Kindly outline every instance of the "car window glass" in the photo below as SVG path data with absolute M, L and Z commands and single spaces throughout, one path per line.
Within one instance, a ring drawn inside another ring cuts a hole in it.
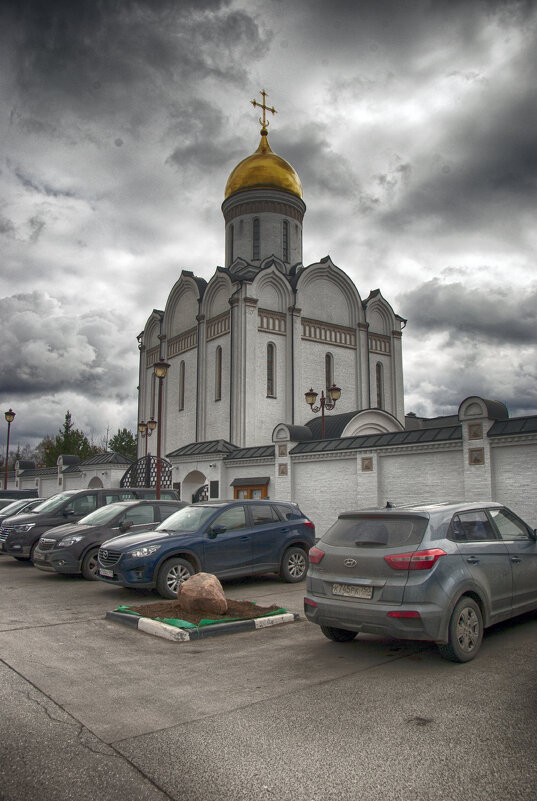
M 252 525 L 256 526 L 276 522 L 280 522 L 279 518 L 277 514 L 270 504 L 250 504 L 249 507 L 252 519 Z
M 160 504 L 158 508 L 159 508 L 160 520 L 164 520 L 172 514 L 182 508 L 179 504 L 175 505 L 170 504 L 168 505 Z
M 65 510 L 67 512 L 72 512 L 76 515 L 86 515 L 93 511 L 97 506 L 97 495 L 84 495 L 75 497 L 67 506 Z
M 155 522 L 155 511 L 152 505 L 135 506 L 128 510 L 125 516 L 125 520 L 131 521 L 133 525 L 147 524 Z
M 347 518 L 339 518 L 328 530 L 322 538 L 323 542 L 339 546 L 374 547 L 383 547 L 387 548 L 418 545 L 421 541 L 428 523 L 427 518 L 419 517 L 390 515 L 390 516 L 367 517 L 355 516 Z
M 458 541 L 466 541 L 470 542 L 496 540 L 497 538 L 489 519 L 484 511 L 471 511 L 458 514 L 453 518 L 452 529 L 455 534 Z
M 246 525 L 245 509 L 242 505 L 238 505 L 229 508 L 220 513 L 213 522 L 211 526 L 224 526 L 228 530 L 232 530 L 244 528 Z
M 158 526 L 157 530 L 173 531 L 178 532 L 194 532 L 201 528 L 206 522 L 216 511 L 216 507 L 212 506 L 205 506 L 201 505 L 188 505 L 171 515 Z
M 528 530 L 524 524 L 505 510 L 497 509 L 490 509 L 489 513 L 500 533 L 503 540 L 526 540 L 530 539 Z
M 127 498 L 122 497 L 122 498 L 117 494 L 106 494 L 104 497 L 104 502 L 107 506 L 107 504 L 119 502 L 121 500 L 126 500 Z
M 283 520 L 294 520 L 301 519 L 303 516 L 299 509 L 281 505 L 275 505 Z

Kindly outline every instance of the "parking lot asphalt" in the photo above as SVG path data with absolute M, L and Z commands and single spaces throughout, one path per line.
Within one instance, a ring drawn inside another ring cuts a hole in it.
M 537 615 L 530 615 L 488 630 L 481 653 L 472 663 L 457 665 L 441 660 L 434 645 L 359 636 L 353 643 L 331 643 L 308 621 L 194 642 L 172 643 L 105 620 L 105 613 L 119 605 L 152 601 L 157 596 L 39 571 L 3 555 L 0 559 L 0 738 L 0 795 L 1 801 L 163 799 L 216 801 L 266 799 L 321 801 L 333 799 L 479 801 L 533 801 L 537 795 Z M 286 585 L 272 576 L 224 583 L 227 597 L 276 604 L 301 614 L 304 585 Z

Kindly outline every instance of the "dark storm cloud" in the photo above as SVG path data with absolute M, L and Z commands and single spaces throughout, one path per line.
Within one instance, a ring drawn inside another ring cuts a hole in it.
M 23 3 L 4 3 L 1 18 L 7 47 L 12 50 L 14 64 L 12 77 L 20 93 L 19 101 L 45 117 L 50 110 L 73 111 L 82 118 L 106 115 L 113 116 L 119 107 L 131 106 L 130 125 L 135 126 L 163 101 L 174 84 L 184 94 L 193 75 L 199 80 L 205 76 L 213 75 L 239 82 L 247 75 L 247 66 L 266 42 L 248 12 L 230 10 L 228 0 L 180 2 L 176 0 L 118 0 L 111 2 L 88 0 L 45 3 L 35 0 Z M 35 114 L 25 125 L 47 125 Z
M 537 287 L 533 286 L 530 290 L 514 292 L 509 283 L 503 288 L 499 287 L 468 290 L 464 283 L 443 284 L 436 278 L 409 292 L 399 295 L 397 302 L 399 311 L 409 320 L 412 328 L 422 332 L 448 332 L 452 342 L 458 342 L 462 336 L 497 344 L 537 344 Z
M 53 298 L 41 292 L 30 292 L 0 299 L 0 337 L 3 347 L 1 386 L 4 395 L 39 396 L 70 392 L 90 401 L 114 398 L 121 400 L 133 392 L 128 373 L 137 360 L 120 335 L 129 322 L 116 314 L 101 310 L 97 312 L 79 314 L 75 298 Z

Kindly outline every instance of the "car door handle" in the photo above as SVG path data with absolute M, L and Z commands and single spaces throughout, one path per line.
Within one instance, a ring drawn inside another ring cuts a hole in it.
M 282 531 L 280 532 L 285 533 L 289 533 L 290 529 L 288 528 L 284 528 L 280 530 Z
M 511 558 L 511 562 L 514 563 L 520 563 L 521 561 L 521 559 L 520 558 L 516 556 L 512 556 Z
M 473 556 L 472 556 L 467 558 L 467 562 L 471 564 L 478 564 L 480 560 L 477 557 Z
M 240 542 L 248 542 L 249 540 L 249 536 L 241 536 L 240 538 Z

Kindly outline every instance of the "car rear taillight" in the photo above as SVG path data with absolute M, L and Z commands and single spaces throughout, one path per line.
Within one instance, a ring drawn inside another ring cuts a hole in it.
M 304 525 L 312 529 L 313 530 L 315 530 L 315 526 L 313 522 L 308 520 L 306 520 L 305 522 L 304 520 Z
M 304 606 L 318 607 L 318 604 L 312 600 L 307 597 L 304 597 Z
M 420 613 L 417 611 L 392 611 L 387 613 L 387 617 L 398 618 L 420 618 Z
M 310 564 L 317 564 L 321 561 L 325 554 L 325 552 L 314 546 L 309 550 L 309 560 Z
M 431 549 L 427 550 L 384 556 L 384 559 L 391 568 L 397 570 L 426 570 L 431 569 L 436 562 L 441 556 L 446 555 L 445 551 L 441 549 Z

